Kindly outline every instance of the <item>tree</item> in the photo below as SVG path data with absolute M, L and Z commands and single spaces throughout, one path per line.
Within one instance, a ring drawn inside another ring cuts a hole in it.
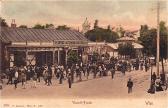
M 56 29 L 59 30 L 69 30 L 71 28 L 66 26 L 68 25 L 60 25 L 59 27 L 58 25 Z
M 123 56 L 135 57 L 135 54 L 136 52 L 133 45 L 130 43 L 125 43 L 123 44 L 119 44 L 118 51 L 119 54 Z
M 39 24 L 37 24 L 33 27 L 31 28 L 38 29 L 44 29 L 45 27 L 46 26 Z
M 143 49 L 143 53 L 147 56 L 156 56 L 156 52 L 155 54 L 156 50 L 156 33 L 157 35 L 156 29 L 152 28 L 153 29 L 143 31 L 140 36 L 139 38 L 140 42 L 144 47 Z
M 54 28 L 54 25 L 52 24 L 47 24 L 46 23 L 45 28 Z
M 167 46 L 168 40 L 167 42 L 168 38 L 168 29 L 166 27 L 166 23 L 162 21 L 160 23 L 160 57 L 162 65 L 162 70 L 164 73 L 164 68 L 163 59 L 167 59 L 167 53 L 168 55 L 167 50 L 168 52 L 167 48 L 168 50 Z
M 119 37 L 117 33 L 109 29 L 99 28 L 101 27 L 90 30 L 85 33 L 85 36 L 90 40 L 95 42 L 96 41 L 100 42 L 104 41 L 109 42 L 116 42 Z
M 107 30 L 110 30 L 111 28 L 111 26 L 109 24 L 107 27 Z
M 6 20 L 0 17 L 0 21 L 1 25 L 0 26 L 4 27 L 8 27 L 8 25 L 6 21 L 4 21 Z
M 148 27 L 147 26 L 143 26 L 143 28 L 141 25 L 140 36 L 139 40 L 144 47 L 143 52 L 145 54 L 148 56 L 154 56 L 156 59 L 156 50 L 157 42 L 156 38 L 157 34 L 157 29 L 153 28 L 152 29 L 148 29 Z M 163 73 L 164 71 L 163 59 L 167 59 L 167 43 L 168 35 L 168 31 L 166 27 L 166 23 L 163 21 L 161 21 L 160 24 L 160 59 L 162 63 L 162 69 Z
M 140 36 L 146 36 L 146 34 L 148 31 L 149 30 L 147 25 L 141 25 L 140 32 Z
M 20 25 L 19 28 L 29 28 L 25 25 Z
M 94 27 L 94 29 L 98 28 L 98 20 L 95 20 Z
M 47 24 L 43 25 L 39 24 L 37 24 L 32 28 L 37 29 L 48 29 L 53 28 L 54 30 L 54 25 L 52 24 Z
M 72 50 L 68 53 L 67 59 L 68 65 L 76 64 L 77 63 L 79 58 L 78 57 L 78 53 L 76 51 Z

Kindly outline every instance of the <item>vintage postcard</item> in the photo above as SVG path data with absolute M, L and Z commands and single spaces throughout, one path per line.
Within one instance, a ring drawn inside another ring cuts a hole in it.
M 168 60 L 168 46 L 168 0 L 0 0 L 0 88 L 0 108 L 168 108 Z

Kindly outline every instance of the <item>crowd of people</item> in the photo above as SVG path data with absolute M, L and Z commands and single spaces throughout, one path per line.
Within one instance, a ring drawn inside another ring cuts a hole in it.
M 32 88 L 36 88 L 37 86 L 37 82 L 41 82 L 42 77 L 45 83 L 44 84 L 48 86 L 52 85 L 52 79 L 55 79 L 59 81 L 59 84 L 63 84 L 63 80 L 67 80 L 70 89 L 72 87 L 72 83 L 76 82 L 74 81 L 80 82 L 84 76 L 87 80 L 89 77 L 90 76 L 92 76 L 92 78 L 102 77 L 106 76 L 111 75 L 111 78 L 114 79 L 116 70 L 121 72 L 124 76 L 126 72 L 129 72 L 133 70 L 143 70 L 147 72 L 148 71 L 150 67 L 150 63 L 149 59 L 135 59 L 134 61 L 128 60 L 122 60 L 114 58 L 112 58 L 108 60 L 110 61 L 104 62 L 106 61 L 91 61 L 87 63 L 84 63 L 80 62 L 70 65 L 72 66 L 54 65 L 48 65 L 46 64 L 42 66 L 33 65 L 23 66 L 23 65 L 19 67 L 14 66 L 11 68 L 6 69 L 6 73 L 8 81 L 7 80 L 7 85 L 10 84 L 14 84 L 14 87 L 16 90 L 18 82 L 19 83 L 21 83 L 24 90 L 26 87 L 27 81 L 31 81 L 32 82 L 31 85 Z M 133 82 L 130 77 L 127 83 L 128 90 L 128 94 L 132 92 Z M 152 78 L 153 80 L 153 75 Z

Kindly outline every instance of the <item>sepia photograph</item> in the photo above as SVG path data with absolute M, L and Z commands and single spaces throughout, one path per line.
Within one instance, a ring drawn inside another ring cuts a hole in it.
M 168 0 L 0 0 L 0 108 L 168 108 L 168 47 Z

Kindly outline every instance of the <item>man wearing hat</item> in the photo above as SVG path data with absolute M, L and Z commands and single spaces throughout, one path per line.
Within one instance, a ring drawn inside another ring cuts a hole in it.
M 68 70 L 68 80 L 69 88 L 71 88 L 72 83 L 71 76 L 71 72 L 69 68 Z
M 128 91 L 128 93 L 131 93 L 132 92 L 133 82 L 130 77 L 127 83 Z

